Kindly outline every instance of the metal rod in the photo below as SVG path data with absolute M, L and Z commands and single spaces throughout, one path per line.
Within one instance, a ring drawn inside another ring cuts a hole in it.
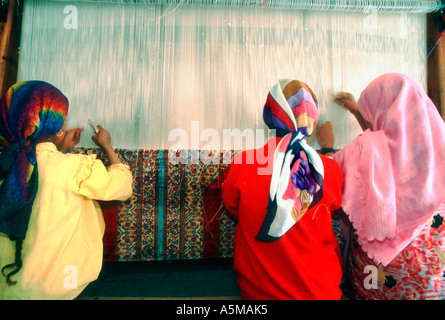
M 186 5 L 209 6 L 244 7 L 277 8 L 285 9 L 306 10 L 343 11 L 368 11 L 371 9 L 376 11 L 427 13 L 436 12 L 445 9 L 445 0 L 437 1 L 431 1 L 421 0 L 417 1 L 389 0 L 306 0 L 302 1 L 294 0 L 41 0 L 44 1 L 77 3 L 88 2 L 95 2 L 123 4 L 140 4 L 163 5 Z

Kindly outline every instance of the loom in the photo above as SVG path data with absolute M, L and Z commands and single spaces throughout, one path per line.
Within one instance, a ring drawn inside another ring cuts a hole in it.
M 135 190 L 132 200 L 122 204 L 102 203 L 107 219 L 107 230 L 105 239 L 106 259 L 110 261 L 142 261 L 231 257 L 235 224 L 221 205 L 220 188 L 236 150 L 263 145 L 269 135 L 262 121 L 262 108 L 269 89 L 280 78 L 294 78 L 307 82 L 319 98 L 320 122 L 333 121 L 337 148 L 343 147 L 361 131 L 354 118 L 332 102 L 331 92 L 348 90 L 358 98 L 365 86 L 378 75 L 388 72 L 401 72 L 410 75 L 427 88 L 427 55 L 426 14 L 442 11 L 445 1 L 412 1 L 308 0 L 304 1 L 248 0 L 207 0 L 169 1 L 153 0 L 63 1 L 26 0 L 23 9 L 18 80 L 39 79 L 50 82 L 62 90 L 70 100 L 69 127 L 84 126 L 85 130 L 80 145 L 72 152 L 95 153 L 106 162 L 103 152 L 96 149 L 90 137 L 93 132 L 88 123 L 88 118 L 110 130 L 118 155 L 133 169 Z M 308 142 L 318 148 L 314 138 Z M 172 155 L 184 161 L 174 162 Z

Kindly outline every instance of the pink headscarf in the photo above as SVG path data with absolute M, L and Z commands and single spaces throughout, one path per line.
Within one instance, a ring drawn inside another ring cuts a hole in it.
M 344 172 L 343 209 L 348 215 L 357 234 L 359 243 L 371 259 L 386 266 L 414 239 L 445 198 L 445 125 L 435 106 L 417 82 L 411 78 L 402 74 L 390 73 L 379 77 L 370 83 L 362 93 L 358 103 L 359 109 L 365 120 L 372 124 L 372 130 L 367 130 L 334 156 Z

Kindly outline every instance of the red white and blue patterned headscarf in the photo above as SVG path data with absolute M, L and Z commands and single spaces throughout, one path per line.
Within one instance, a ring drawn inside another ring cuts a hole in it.
M 324 169 L 321 159 L 316 151 L 306 143 L 305 138 L 311 135 L 317 123 L 319 114 L 316 96 L 306 84 L 300 81 L 287 79 L 281 79 L 269 92 L 263 111 L 263 118 L 267 126 L 271 129 L 276 130 L 278 136 L 283 136 L 276 149 L 274 155 L 273 170 L 269 194 L 269 201 L 266 216 L 256 239 L 267 241 L 277 240 L 282 236 L 313 206 L 321 199 L 323 191 L 323 185 Z

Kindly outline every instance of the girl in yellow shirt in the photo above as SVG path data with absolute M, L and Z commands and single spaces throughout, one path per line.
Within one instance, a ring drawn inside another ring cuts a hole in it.
M 97 134 L 92 138 L 96 144 L 104 149 L 110 161 L 109 169 L 93 155 L 64 154 L 79 141 L 82 129 L 66 130 L 66 118 L 68 110 L 68 100 L 58 89 L 43 81 L 27 81 L 13 85 L 0 101 L 0 264 L 2 271 L 0 278 L 0 299 L 72 299 L 79 295 L 86 286 L 97 278 L 102 267 L 104 222 L 100 208 L 95 200 L 126 200 L 132 195 L 132 176 L 128 166 L 122 164 L 111 146 L 111 136 L 101 125 Z

